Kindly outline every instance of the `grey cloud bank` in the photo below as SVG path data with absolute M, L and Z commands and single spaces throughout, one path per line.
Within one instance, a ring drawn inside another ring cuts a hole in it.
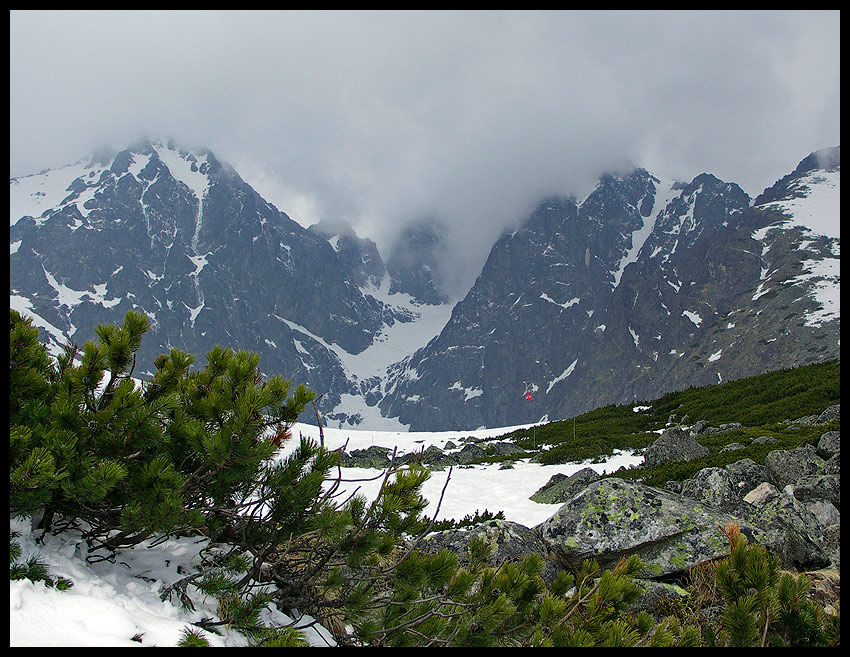
M 208 146 L 284 212 L 306 226 L 326 216 L 343 218 L 385 250 L 405 221 L 436 215 L 446 222 L 467 266 L 458 276 L 466 280 L 477 272 L 493 240 L 520 219 L 543 194 L 587 194 L 599 173 L 629 160 L 659 175 L 688 180 L 705 171 L 741 185 L 751 196 L 760 193 L 811 151 L 840 143 L 840 12 L 415 12 L 315 11 L 293 12 L 10 12 L 10 176 L 22 175 L 73 161 L 105 143 L 121 149 L 142 134 L 173 136 L 183 144 Z

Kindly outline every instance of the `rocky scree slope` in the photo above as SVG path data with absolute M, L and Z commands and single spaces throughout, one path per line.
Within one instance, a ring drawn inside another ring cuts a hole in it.
M 533 552 L 545 559 L 544 577 L 551 582 L 561 568 L 576 573 L 585 559 L 596 559 L 602 568 L 612 568 L 623 555 L 636 554 L 649 565 L 644 584 L 647 591 L 657 590 L 654 583 L 683 581 L 690 569 L 728 555 L 728 541 L 718 528 L 736 522 L 751 543 L 760 543 L 779 558 L 784 569 L 803 572 L 819 571 L 814 579 L 827 580 L 833 603 L 840 588 L 840 431 L 824 431 L 816 447 L 809 444 L 795 449 L 770 451 L 763 466 L 745 458 L 721 468 L 704 468 L 685 481 L 671 481 L 662 489 L 614 475 L 603 477 L 588 467 L 570 476 L 556 475 L 531 498 L 544 503 L 563 502 L 563 506 L 547 520 L 532 528 L 504 520 L 491 520 L 469 528 L 448 530 L 428 535 L 423 549 L 436 551 L 446 547 L 463 556 L 472 537 L 483 537 L 495 548 L 488 560 L 493 567 Z M 701 428 L 672 426 L 654 443 L 655 461 L 696 459 L 704 449 L 698 444 Z M 825 426 L 840 417 L 840 406 L 832 406 L 819 415 L 796 420 L 812 427 Z M 671 440 L 684 436 L 689 439 L 691 449 L 670 449 Z M 661 592 L 670 596 L 670 588 Z

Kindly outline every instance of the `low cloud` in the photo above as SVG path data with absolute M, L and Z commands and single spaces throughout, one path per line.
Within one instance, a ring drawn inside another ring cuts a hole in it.
M 451 227 L 450 242 L 457 254 L 458 277 L 471 283 L 498 234 L 516 225 L 544 194 L 586 195 L 600 172 L 630 160 L 661 176 L 688 180 L 706 170 L 756 195 L 814 150 L 840 143 L 840 17 L 838 12 L 159 12 L 11 12 L 10 27 L 10 173 L 16 176 L 72 161 L 105 143 L 121 149 L 141 134 L 173 136 L 186 145 L 207 145 L 278 207 L 306 226 L 324 217 L 343 218 L 385 251 L 407 222 L 434 215 Z

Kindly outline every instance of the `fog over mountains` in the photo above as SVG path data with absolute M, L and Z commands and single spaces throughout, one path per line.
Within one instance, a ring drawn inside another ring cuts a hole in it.
M 55 352 L 67 338 L 82 345 L 100 322 L 119 322 L 130 308 L 147 313 L 152 325 L 139 353 L 136 375 L 151 371 L 154 356 L 175 346 L 196 355 L 199 366 L 214 344 L 259 352 L 261 370 L 309 384 L 322 396 L 319 406 L 326 422 L 336 426 L 381 429 L 435 430 L 501 426 L 568 417 L 601 405 L 652 399 L 670 390 L 712 384 L 775 369 L 840 358 L 840 147 L 822 149 L 787 167 L 789 173 L 753 200 L 737 185 L 706 173 L 688 181 L 664 180 L 641 168 L 603 175 L 587 198 L 549 197 L 496 241 L 475 283 L 455 305 L 447 294 L 447 229 L 436 216 L 407 228 L 387 254 L 342 221 L 323 221 L 306 229 L 264 199 L 231 167 L 207 150 L 186 150 L 171 142 L 142 140 L 119 152 L 100 152 L 68 166 L 10 180 L 10 305 L 33 316 Z

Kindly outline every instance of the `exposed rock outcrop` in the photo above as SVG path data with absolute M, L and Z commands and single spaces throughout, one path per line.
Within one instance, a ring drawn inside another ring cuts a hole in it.
M 547 483 L 532 495 L 529 499 L 542 504 L 565 503 L 591 483 L 599 479 L 600 475 L 590 467 L 580 470 L 572 475 L 554 474 Z
M 747 457 L 723 467 L 702 468 L 689 480 L 671 483 L 663 490 L 615 477 L 605 478 L 583 471 L 570 477 L 556 476 L 535 494 L 541 502 L 562 501 L 567 502 L 550 518 L 533 529 L 540 534 L 550 556 L 566 569 L 577 570 L 586 558 L 595 558 L 603 567 L 613 567 L 622 555 L 636 554 L 651 565 L 652 578 L 674 578 L 682 575 L 692 566 L 724 556 L 729 548 L 719 528 L 737 522 L 750 541 L 761 544 L 778 557 L 785 568 L 807 571 L 829 567 L 840 569 L 840 431 L 824 433 L 816 450 L 811 444 L 791 450 L 773 450 L 761 466 Z M 670 430 L 654 445 L 663 459 L 662 447 L 675 454 L 687 454 L 690 446 L 687 441 L 685 450 L 666 449 L 684 438 L 694 440 L 680 429 Z
M 545 559 L 545 576 L 550 582 L 561 568 L 576 572 L 587 558 L 596 559 L 602 568 L 612 568 L 625 555 L 635 554 L 650 566 L 642 576 L 663 582 L 683 577 L 691 567 L 728 555 L 728 541 L 721 528 L 736 522 L 750 542 L 761 544 L 779 558 L 784 568 L 805 572 L 829 567 L 840 572 L 840 430 L 823 433 L 816 448 L 812 445 L 769 452 L 763 466 L 746 457 L 722 467 L 701 468 L 691 479 L 668 483 L 663 489 L 615 476 L 602 477 L 589 467 L 569 475 L 556 474 L 530 498 L 543 504 L 564 503 L 558 511 L 545 521 L 532 528 L 513 522 L 494 520 L 466 529 L 450 530 L 432 534 L 421 544 L 428 552 L 448 548 L 458 553 L 463 564 L 471 537 L 481 536 L 495 548 L 489 562 L 493 567 L 533 552 Z M 651 464 L 699 457 L 709 451 L 678 426 L 667 430 L 647 451 Z M 419 459 L 459 462 L 466 457 L 492 456 L 498 451 L 494 443 L 466 441 L 464 449 L 447 452 L 433 448 L 418 453 Z M 373 457 L 387 458 L 386 451 L 363 450 Z M 518 448 L 510 443 L 498 443 L 507 454 Z M 674 591 L 650 592 L 650 599 L 656 594 L 676 596 Z M 839 415 L 837 406 L 830 413 L 830 420 Z
M 568 570 L 577 570 L 585 559 L 595 558 L 603 568 L 613 567 L 622 555 L 635 554 L 652 566 L 654 578 L 682 573 L 699 562 L 721 557 L 727 549 L 725 538 L 716 528 L 735 521 L 734 517 L 717 509 L 694 504 L 690 499 L 636 482 L 614 478 L 607 478 L 591 484 L 548 520 L 536 528 L 559 563 Z
M 467 529 L 447 530 L 431 534 L 419 545 L 425 552 L 435 553 L 446 548 L 459 555 L 459 565 L 468 565 L 468 548 L 470 540 L 475 537 L 482 537 L 493 549 L 487 560 L 488 566 L 497 567 L 508 561 L 520 560 L 526 555 L 534 553 L 540 555 L 544 560 L 543 579 L 551 583 L 561 568 L 548 557 L 548 550 L 539 533 L 519 523 L 501 520 L 491 520 Z
M 644 463 L 646 467 L 652 467 L 670 461 L 687 461 L 707 455 L 710 451 L 699 443 L 680 427 L 670 427 L 646 450 L 644 457 Z

